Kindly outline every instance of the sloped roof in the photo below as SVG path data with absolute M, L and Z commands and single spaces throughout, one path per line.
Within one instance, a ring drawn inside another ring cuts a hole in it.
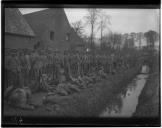
M 23 15 L 26 16 L 30 16 L 41 15 L 49 13 L 49 11 L 54 10 L 58 10 L 58 7 L 57 9 L 53 8 L 54 9 L 50 8 L 45 8 L 47 9 L 43 9 L 38 11 L 32 12 L 25 14 Z M 60 9 L 59 8 L 59 10 L 60 10 Z
M 25 19 L 22 15 L 20 11 L 16 8 L 5 8 L 5 32 L 8 33 L 21 35 L 28 36 L 35 36 L 34 32 L 33 31 Z

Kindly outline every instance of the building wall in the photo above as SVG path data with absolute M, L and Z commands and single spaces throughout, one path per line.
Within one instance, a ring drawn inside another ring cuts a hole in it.
M 82 41 L 74 31 L 71 27 L 69 23 L 65 13 L 63 9 L 49 9 L 45 10 L 31 14 L 24 15 L 24 16 L 38 37 L 42 42 L 54 49 L 59 49 L 57 50 L 63 49 L 63 50 L 68 48 L 72 44 L 78 44 L 82 42 Z M 54 40 L 51 40 L 50 37 L 50 32 L 54 32 Z M 70 33 L 70 39 L 68 42 L 66 39 L 67 33 Z
M 26 48 L 29 49 L 33 49 L 34 45 L 36 44 L 36 40 L 32 37 L 22 36 L 10 34 L 5 34 L 5 48 L 18 49 L 18 48 L 22 49 Z

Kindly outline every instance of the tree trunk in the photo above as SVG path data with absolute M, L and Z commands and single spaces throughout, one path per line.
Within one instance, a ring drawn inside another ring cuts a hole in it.
M 93 27 L 94 27 L 92 23 L 91 30 L 91 45 L 92 51 L 94 47 L 93 46 Z
M 141 49 L 141 39 L 142 41 L 141 37 L 142 38 L 140 34 L 139 43 L 139 49 Z
M 102 48 L 102 31 L 103 31 L 102 24 L 102 20 L 101 23 L 101 43 L 100 41 L 101 44 L 100 44 Z

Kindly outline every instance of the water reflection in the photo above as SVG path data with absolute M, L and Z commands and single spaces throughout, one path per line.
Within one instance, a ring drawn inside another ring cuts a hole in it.
M 134 79 L 132 81 L 128 86 L 125 92 L 125 93 L 120 94 L 115 102 L 110 105 L 107 106 L 106 110 L 102 112 L 100 116 L 103 117 L 129 117 L 135 112 L 137 104 L 138 104 L 138 98 L 146 82 L 148 76 L 149 68 L 147 65 L 143 65 L 145 66 L 142 66 L 141 74 L 137 75 L 138 76 Z

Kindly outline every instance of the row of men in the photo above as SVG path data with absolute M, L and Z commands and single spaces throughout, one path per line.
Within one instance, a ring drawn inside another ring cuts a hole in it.
M 26 54 L 26 55 L 22 53 L 16 54 L 12 54 L 5 57 L 5 78 L 7 85 L 12 84 L 14 84 L 22 86 L 27 86 L 25 85 L 29 83 L 29 81 L 34 80 L 39 82 L 42 74 L 48 74 L 48 77 L 55 81 L 59 82 L 62 69 L 67 79 L 69 76 L 76 77 L 81 77 L 85 75 L 87 75 L 93 72 L 97 72 L 102 68 L 103 68 L 105 73 L 109 74 L 110 73 L 114 73 L 115 70 L 118 70 L 128 68 L 134 65 L 136 61 L 136 57 L 129 56 L 127 55 L 123 56 L 117 55 L 111 54 L 113 55 L 102 55 L 82 54 L 57 54 L 39 55 L 39 54 L 35 52 L 36 53 Z

